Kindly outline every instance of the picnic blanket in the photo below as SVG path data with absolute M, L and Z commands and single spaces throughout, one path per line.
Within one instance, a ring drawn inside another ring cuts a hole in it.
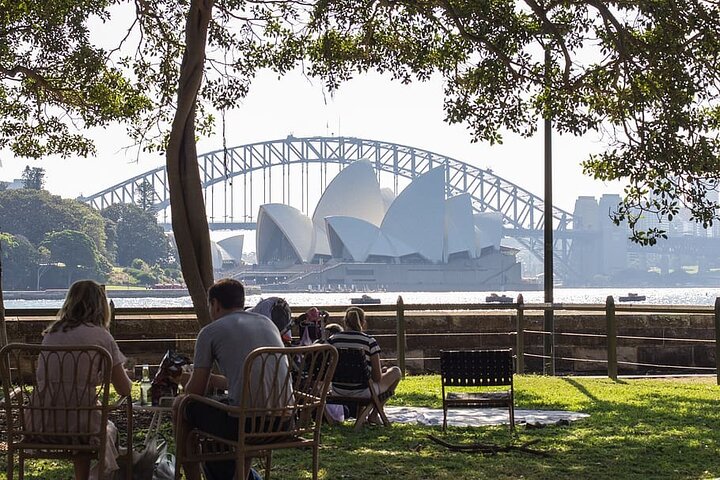
M 448 426 L 481 426 L 507 424 L 509 421 L 507 408 L 482 408 L 478 409 L 448 409 Z M 540 410 L 531 410 L 515 409 L 515 423 L 536 426 L 554 425 L 578 420 L 590 416 L 584 413 L 568 411 Z M 416 423 L 434 426 L 442 425 L 443 419 L 443 410 L 424 407 L 409 407 L 385 406 L 385 412 L 391 422 L 408 423 Z

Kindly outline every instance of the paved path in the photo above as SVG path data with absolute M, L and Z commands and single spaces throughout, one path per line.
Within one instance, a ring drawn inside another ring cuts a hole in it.
M 508 410 L 503 408 L 484 408 L 480 409 L 462 409 L 448 410 L 448 425 L 455 426 L 481 426 L 505 424 L 509 423 Z M 442 425 L 443 417 L 443 410 L 423 407 L 407 407 L 385 406 L 385 412 L 391 422 L 410 423 L 418 423 L 428 425 Z M 568 411 L 534 410 L 515 409 L 515 424 L 524 423 L 539 426 L 574 421 L 590 416 L 584 413 Z

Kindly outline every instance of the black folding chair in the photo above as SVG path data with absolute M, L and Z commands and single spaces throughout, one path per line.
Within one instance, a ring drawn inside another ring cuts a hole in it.
M 327 398 L 327 404 L 342 404 L 356 407 L 357 414 L 354 429 L 360 430 L 373 410 L 378 413 L 383 425 L 389 426 L 390 422 L 385 413 L 381 402 L 393 395 L 394 391 L 388 391 L 378 395 L 368 368 L 365 353 L 362 349 L 352 348 L 338 348 L 338 362 L 333 379 L 333 384 L 345 384 L 366 385 L 370 394 L 366 397 L 360 397 L 338 395 L 331 393 Z
M 509 411 L 510 429 L 514 429 L 513 355 L 510 349 L 503 350 L 485 350 L 441 351 L 441 372 L 443 407 L 443 432 L 447 426 L 447 409 L 452 408 L 480 408 L 507 407 Z M 507 390 L 498 391 L 494 388 L 491 392 L 487 387 L 498 386 L 510 386 Z M 451 392 L 450 387 L 457 390 Z

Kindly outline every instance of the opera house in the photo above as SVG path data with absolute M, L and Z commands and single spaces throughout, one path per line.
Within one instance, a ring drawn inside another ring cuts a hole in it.
M 257 218 L 256 245 L 257 263 L 254 279 L 260 284 L 259 274 L 279 278 L 274 288 L 291 290 L 321 288 L 385 289 L 403 291 L 518 289 L 522 286 L 520 264 L 515 258 L 517 250 L 499 245 L 503 234 L 502 219 L 498 214 L 473 214 L 470 195 L 462 194 L 446 198 L 444 167 L 435 168 L 416 178 L 396 198 L 391 189 L 381 189 L 370 161 L 360 160 L 349 165 L 338 174 L 325 189 L 311 219 L 293 207 L 282 204 L 266 204 L 261 206 Z

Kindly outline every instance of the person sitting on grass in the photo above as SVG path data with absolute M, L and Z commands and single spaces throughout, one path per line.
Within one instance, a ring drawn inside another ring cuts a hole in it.
M 328 339 L 333 335 L 344 331 L 343 327 L 340 324 L 336 323 L 330 323 L 325 326 L 326 336 Z
M 365 313 L 360 307 L 351 307 L 346 310 L 344 318 L 345 330 L 334 334 L 328 338 L 328 343 L 338 348 L 352 348 L 361 349 L 365 352 L 367 368 L 371 375 L 376 394 L 380 396 L 386 392 L 393 392 L 401 380 L 401 370 L 396 366 L 381 369 L 380 360 L 380 348 L 376 340 L 364 332 L 367 326 Z M 371 394 L 366 386 L 361 384 L 342 384 L 332 383 L 332 393 L 336 395 L 361 398 L 369 398 Z M 373 412 L 367 421 L 371 423 L 379 423 L 378 412 Z M 388 398 L 382 401 L 383 407 Z

